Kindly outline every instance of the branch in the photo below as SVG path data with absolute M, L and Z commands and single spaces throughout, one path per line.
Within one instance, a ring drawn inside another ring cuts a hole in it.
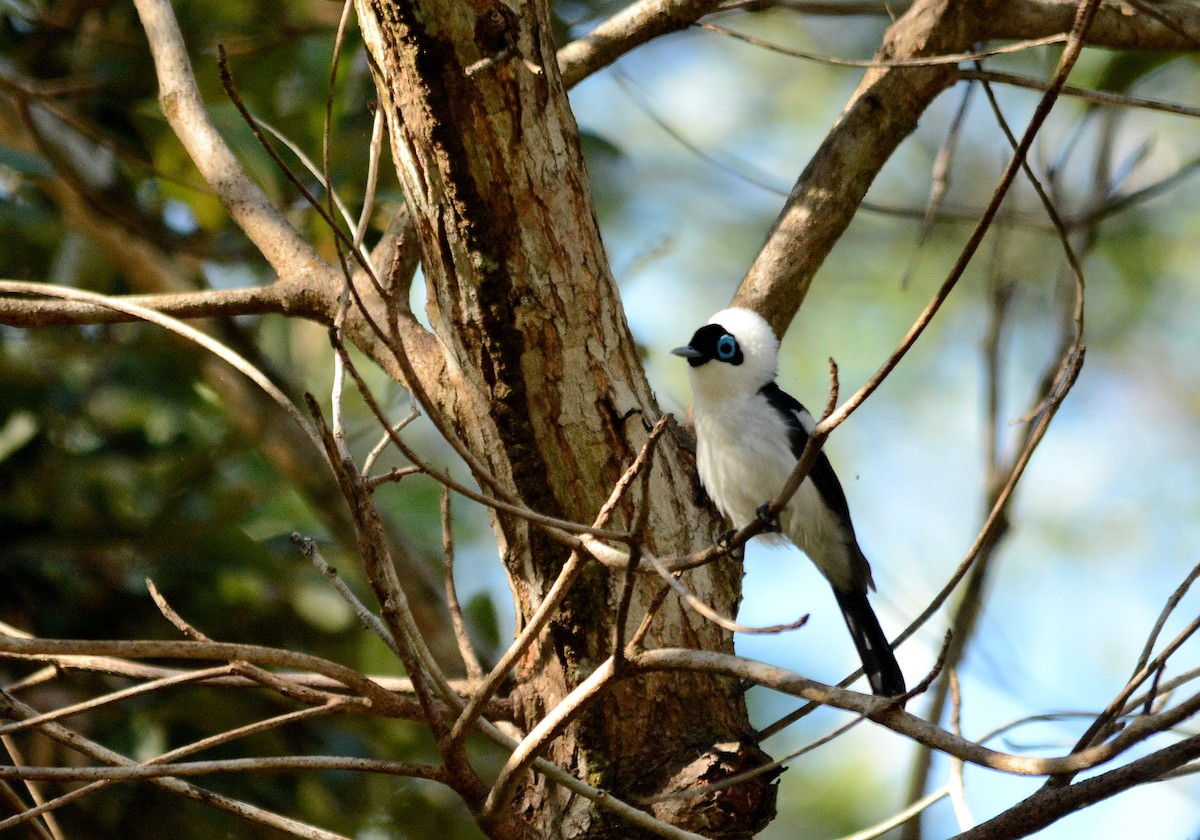
M 436 766 L 356 757 L 326 756 L 310 756 L 257 757 L 162 764 L 133 764 L 117 767 L 68 767 L 0 766 L 0 779 L 24 779 L 54 781 L 141 781 L 169 777 L 196 776 L 235 772 L 258 772 L 280 770 L 333 770 L 375 773 L 443 781 L 443 771 Z
M 236 661 L 241 660 L 258 664 L 309 670 L 328 677 L 371 701 L 374 713 L 399 716 L 401 708 L 393 694 L 369 678 L 347 667 L 312 655 L 267 646 L 219 642 L 128 640 L 71 640 L 28 638 L 0 635 L 0 656 L 55 662 L 59 657 L 83 655 L 120 657 L 134 659 L 170 659 Z
M 734 304 L 751 308 L 767 317 L 778 334 L 782 335 L 807 293 L 817 269 L 851 221 L 874 178 L 904 138 L 914 130 L 921 113 L 955 79 L 953 66 L 938 65 L 921 67 L 886 67 L 869 70 L 849 103 L 800 176 L 757 257 L 751 265 L 734 298 Z M 883 61 L 963 52 L 980 39 L 979 12 L 970 4 L 921 0 L 890 28 L 876 58 Z
M 347 711 L 364 706 L 359 698 L 342 697 L 323 706 L 311 707 L 279 715 L 209 736 L 162 754 L 144 763 L 150 765 L 163 764 L 176 761 L 189 755 L 256 734 L 300 721 Z M 36 803 L 35 807 L 28 808 L 13 816 L 0 821 L 0 832 L 61 807 L 109 786 L 110 780 L 100 780 L 75 789 L 47 801 Z
M 203 804 L 220 809 L 257 823 L 310 840 L 351 840 L 345 836 L 324 830 L 227 796 L 172 778 L 154 778 L 150 783 Z M 133 760 L 84 737 L 56 723 L 48 723 L 38 730 L 44 735 L 82 754 L 115 766 L 132 766 L 136 764 Z M 0 708 L 5 714 L 20 718 L 37 714 L 36 710 L 0 691 Z M 0 637 L 0 642 L 6 641 L 6 637 Z
M 1178 743 L 1158 750 L 1152 754 L 1098 776 L 1078 782 L 1067 787 L 1043 788 L 995 817 L 957 836 L 957 840 L 1008 840 L 1029 835 L 1068 815 L 1141 784 L 1157 780 L 1166 774 L 1200 757 L 1200 736 L 1192 736 Z
M 1004 171 L 991 199 L 945 281 L 895 351 L 866 384 L 835 412 L 821 421 L 815 431 L 820 431 L 822 426 L 838 424 L 876 389 L 920 336 L 962 276 L 982 241 L 1012 183 L 1024 167 L 1028 151 L 1058 97 L 1058 93 L 1079 56 L 1092 19 L 1100 0 L 1085 0 L 1081 4 L 1067 44 L 1058 63 L 1050 88 L 1044 94 Z
M 1140 3 L 1116 2 L 1101 4 L 1088 35 L 1088 45 L 1112 49 L 1137 50 L 1193 51 L 1200 43 L 1200 6 L 1188 0 L 1155 0 L 1153 8 L 1157 15 L 1146 13 Z M 1078 8 L 1078 0 L 1007 0 L 990 4 L 985 16 L 986 38 L 991 39 L 1031 38 L 1069 30 Z
M 320 310 L 315 304 L 317 299 L 299 284 L 282 280 L 264 286 L 234 289 L 215 289 L 185 292 L 118 296 L 111 299 L 181 319 L 194 319 L 240 315 L 285 314 L 317 318 Z M 0 299 L 0 324 L 19 327 L 36 327 L 127 322 L 141 319 L 128 311 L 81 301 L 63 301 L 50 298 L 6 296 Z
M 565 88 L 570 88 L 589 75 L 611 64 L 623 55 L 658 36 L 684 29 L 720 5 L 721 0 L 641 0 L 630 5 L 599 25 L 589 34 L 566 44 L 557 50 L 557 59 Z
M 281 278 L 297 276 L 313 279 L 327 288 L 340 287 L 340 276 L 280 214 L 262 191 L 249 177 L 219 133 L 209 117 L 195 79 L 185 45 L 169 0 L 135 0 L 135 4 L 151 50 L 160 87 L 159 98 L 165 116 L 206 182 L 211 186 L 234 220 L 247 235 Z
M 893 700 L 855 692 L 813 681 L 781 668 L 742 657 L 707 651 L 680 649 L 660 649 L 639 653 L 628 658 L 633 671 L 686 670 L 735 677 L 820 704 L 859 714 L 905 737 L 969 763 L 1010 774 L 1026 776 L 1048 776 L 1079 772 L 1108 762 L 1152 735 L 1167 731 L 1200 712 L 1200 693 L 1168 710 L 1135 718 L 1114 740 L 1060 757 L 1027 757 L 995 750 L 958 736 L 899 708 Z

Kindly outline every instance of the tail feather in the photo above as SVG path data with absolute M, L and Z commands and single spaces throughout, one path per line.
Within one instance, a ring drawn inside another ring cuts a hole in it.
M 905 680 L 884 633 L 868 600 L 866 592 L 842 592 L 835 590 L 835 595 L 849 631 L 858 652 L 873 693 L 880 696 L 898 696 L 906 692 Z

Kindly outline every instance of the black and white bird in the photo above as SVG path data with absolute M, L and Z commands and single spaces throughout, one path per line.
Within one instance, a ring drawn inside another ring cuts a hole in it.
M 671 352 L 688 360 L 693 396 L 693 417 L 697 439 L 697 464 L 702 485 L 723 514 L 740 530 L 760 515 L 758 511 L 781 491 L 803 451 L 815 421 L 803 405 L 776 384 L 779 342 L 771 326 L 758 314 L 742 307 L 722 310 L 693 334 L 690 343 Z M 875 695 L 894 696 L 905 693 L 905 680 L 868 599 L 868 590 L 874 588 L 870 566 L 857 542 L 845 494 L 825 453 L 821 452 L 812 470 L 779 516 L 779 532 L 766 534 L 766 539 L 788 539 L 809 557 L 831 585 Z

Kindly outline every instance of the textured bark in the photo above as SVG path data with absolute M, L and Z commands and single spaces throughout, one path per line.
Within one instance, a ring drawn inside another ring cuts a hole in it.
M 574 123 L 557 69 L 545 5 L 527 3 L 520 14 L 489 0 L 402 2 L 359 0 L 360 18 L 388 119 L 395 159 L 416 224 L 429 296 L 428 314 L 445 360 L 446 377 L 422 377 L 436 409 L 501 486 L 541 513 L 590 523 L 647 436 L 645 422 L 660 415 L 632 341 L 600 241 Z M 732 680 L 675 673 L 622 683 L 606 693 L 550 747 L 548 756 L 589 782 L 622 796 L 660 792 L 707 752 L 723 754 L 711 765 L 744 769 L 763 758 L 756 748 L 741 745 L 750 729 L 739 687 Z M 519 720 L 527 730 L 609 655 L 622 580 L 596 564 L 582 576 L 565 605 L 518 668 Z M 650 480 L 646 545 L 655 552 L 678 553 L 711 538 L 717 525 L 710 512 L 694 505 L 694 472 L 670 435 L 659 448 Z M 493 523 L 514 596 L 519 625 L 532 614 L 566 558 L 566 550 L 520 518 L 495 514 Z M 635 837 L 629 826 L 536 778 L 527 781 L 513 806 L 545 837 Z M 678 824 L 715 836 L 748 836 L 772 815 L 774 792 L 769 780 L 758 779 L 727 791 L 687 801 L 670 816 Z M 732 650 L 731 636 L 685 610 L 672 596 L 656 618 L 646 644 Z M 690 573 L 687 583 L 725 614 L 735 614 L 740 592 L 740 568 L 727 562 Z M 629 623 L 636 628 L 655 587 L 643 578 L 634 592 Z M 636 509 L 628 498 L 609 526 L 628 526 Z

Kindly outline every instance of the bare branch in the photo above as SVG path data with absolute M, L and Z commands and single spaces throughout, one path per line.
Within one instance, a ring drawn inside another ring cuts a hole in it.
M 1191 106 L 1122 93 L 1115 93 L 1064 85 L 1061 90 L 1062 95 L 1078 98 L 1090 103 L 1121 108 L 1137 108 L 1200 118 L 1200 108 Z M 1033 90 L 1046 91 L 1050 85 L 1050 81 L 1010 73 L 988 70 L 963 68 L 957 72 L 958 78 L 965 81 L 985 81 Z
M 1163 732 L 1200 713 L 1200 693 L 1168 710 L 1136 718 L 1114 739 L 1065 756 L 1044 758 L 1023 756 L 997 751 L 960 737 L 903 710 L 890 698 L 879 698 L 815 682 L 780 668 L 745 658 L 712 652 L 681 649 L 661 649 L 642 652 L 630 657 L 630 667 L 637 672 L 665 669 L 682 669 L 733 676 L 814 702 L 859 714 L 903 736 L 969 763 L 1014 775 L 1047 776 L 1079 772 L 1110 761 L 1152 735 Z
M 945 301 L 971 261 L 1017 174 L 1024 170 L 1027 153 L 1057 98 L 1059 88 L 1063 85 L 1082 49 L 1087 32 L 1099 0 L 1086 0 L 1079 7 L 1080 13 L 1056 69 L 1051 87 L 1042 98 L 995 189 L 992 198 L 943 284 L 901 342 L 898 348 L 863 387 L 851 397 L 832 415 L 822 420 L 818 427 L 829 424 L 835 425 L 851 412 L 876 389 L 912 346 Z
M 558 49 L 557 58 L 564 85 L 570 88 L 587 76 L 614 62 L 620 57 L 653 38 L 685 28 L 718 6 L 722 0 L 639 0 L 614 15 L 585 36 L 570 42 Z
M 0 779 L 25 779 L 55 781 L 141 781 L 171 777 L 201 776 L 237 772 L 249 772 L 333 770 L 384 774 L 442 781 L 445 773 L 440 768 L 429 765 L 353 757 L 312 755 L 307 756 L 258 757 L 162 764 L 135 764 L 105 767 L 12 767 L 0 766 Z
M 315 250 L 279 213 L 238 162 L 211 121 L 196 83 L 184 42 L 169 0 L 136 0 L 135 4 L 153 56 L 160 89 L 159 97 L 163 112 L 206 182 L 212 187 L 235 221 L 253 242 L 281 278 L 302 276 L 323 285 L 338 285 L 338 276 Z
M 494 819 L 500 810 L 508 805 L 519 782 L 545 744 L 558 735 L 571 720 L 575 719 L 593 702 L 598 699 L 601 693 L 618 674 L 615 658 L 609 657 L 550 711 L 528 734 L 514 750 L 501 770 L 483 806 L 484 819 Z
M 1059 33 L 986 50 L 925 56 L 913 58 L 856 60 L 842 58 L 789 48 L 719 25 L 708 23 L 699 23 L 699 28 L 776 53 L 832 66 L 872 69 L 914 67 L 928 67 L 940 65 L 952 65 L 998 55 L 1020 52 L 1066 42 L 1066 35 Z
M 1004 840 L 1026 836 L 1090 805 L 1144 783 L 1156 780 L 1200 757 L 1200 736 L 1192 736 L 1178 743 L 1168 746 L 1101 775 L 1080 781 L 1066 787 L 1052 788 L 1043 787 L 1026 799 L 1010 807 L 995 817 L 957 836 L 956 840 Z
M 349 838 L 211 791 L 174 778 L 152 778 L 149 782 L 177 794 L 263 825 L 310 840 L 349 840 Z M 41 733 L 82 754 L 115 766 L 126 767 L 135 766 L 136 762 L 52 721 L 39 729 Z M 0 691 L 0 708 L 8 715 L 20 718 L 36 714 L 36 710 Z M 0 636 L 0 643 L 12 640 Z
M 305 295 L 297 284 L 277 281 L 268 285 L 246 288 L 120 296 L 111 299 L 180 319 L 195 319 L 235 315 L 284 314 L 316 314 L 311 298 Z M 20 327 L 34 327 L 127 322 L 141 319 L 128 311 L 79 300 L 65 302 L 45 297 L 9 297 L 10 292 L 0 299 L 0 323 Z
M 0 794 L 14 809 L 23 814 L 31 810 L 38 810 L 37 814 L 33 814 L 29 817 L 42 816 L 41 820 L 28 826 L 38 840 L 65 840 L 56 818 L 48 811 L 40 785 L 35 784 L 33 780 L 24 780 L 24 785 L 34 805 L 34 809 L 27 809 L 24 802 L 6 781 L 0 787 Z M 13 766 L 19 767 L 27 764 L 21 751 L 10 736 L 5 735 L 0 740 Z
M 25 730 L 41 727 L 46 723 L 163 690 L 174 686 L 207 681 L 213 678 L 233 673 L 231 665 L 223 665 L 164 677 L 124 689 L 95 697 L 85 701 L 58 708 L 53 711 L 26 718 L 16 722 L 0 724 L 0 735 L 10 735 Z
M 451 499 L 449 489 L 444 487 L 440 507 L 443 543 L 444 588 L 453 628 L 461 656 L 467 671 L 468 679 L 475 684 L 483 679 L 483 670 L 469 634 L 458 597 L 454 577 L 454 540 L 451 516 Z
M 329 677 L 371 701 L 375 712 L 386 715 L 400 711 L 395 697 L 376 682 L 349 668 L 318 657 L 293 651 L 262 646 L 219 642 L 173 641 L 70 640 L 23 638 L 0 635 L 0 655 L 44 661 L 55 661 L 62 656 L 111 656 L 136 659 L 149 658 L 219 660 L 230 662 L 242 660 L 261 665 L 280 666 L 312 671 Z
M 146 762 L 150 765 L 167 763 L 201 751 L 261 732 L 307 719 L 364 708 L 364 702 L 357 698 L 341 697 L 323 706 L 313 707 L 283 714 L 210 736 L 160 755 Z M 45 802 L 38 802 L 36 806 L 7 819 L 0 820 L 0 831 L 61 807 L 109 786 L 110 780 L 100 780 L 70 791 Z

